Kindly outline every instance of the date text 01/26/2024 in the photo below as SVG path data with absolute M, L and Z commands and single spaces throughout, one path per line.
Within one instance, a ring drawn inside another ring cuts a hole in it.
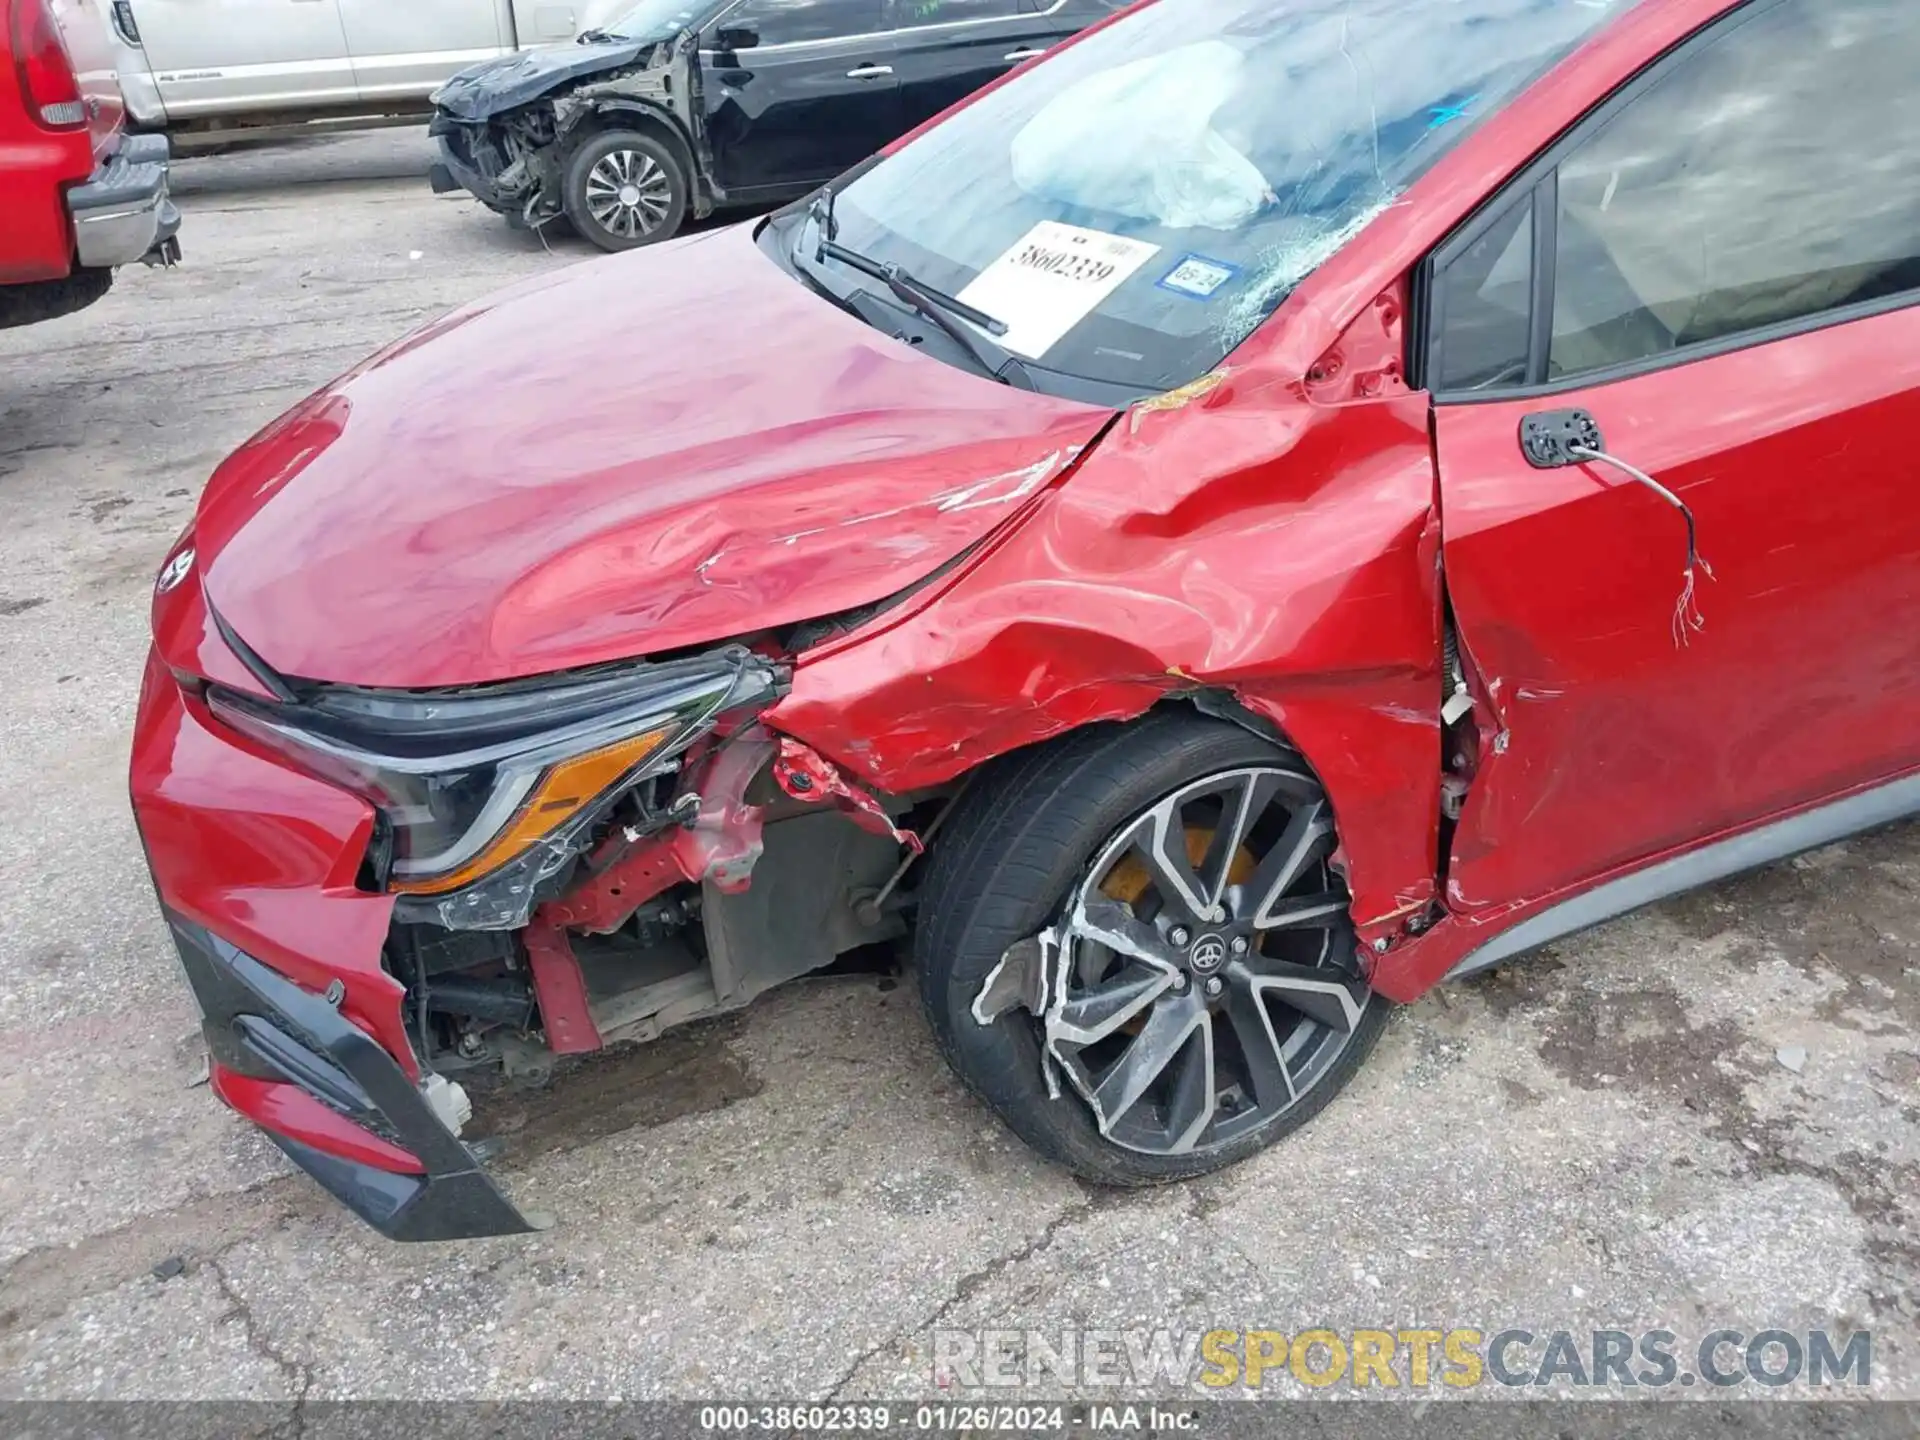
M 717 1405 L 700 1408 L 699 1427 L 708 1432 L 880 1432 L 892 1430 L 926 1432 L 1057 1432 L 1069 1426 L 1096 1430 L 1165 1432 L 1193 1430 L 1199 1420 L 1196 1412 L 1154 1405 L 1096 1405 L 1088 1406 L 939 1403 L 896 1407 L 883 1404 L 803 1404 Z

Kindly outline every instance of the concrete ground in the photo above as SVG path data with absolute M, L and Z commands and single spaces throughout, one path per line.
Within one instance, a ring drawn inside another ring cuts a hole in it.
M 1414 1327 L 1567 1330 L 1873 1330 L 1872 1390 L 1920 1399 L 1920 826 L 1885 831 L 1632 918 L 1398 1013 L 1363 1077 L 1299 1138 L 1225 1175 L 1157 1194 L 1094 1194 L 1024 1150 L 947 1074 L 907 988 L 871 975 L 800 982 L 732 1018 L 565 1070 L 546 1092 L 493 1095 L 482 1119 L 508 1142 L 498 1172 L 519 1203 L 559 1217 L 540 1238 L 424 1248 L 388 1245 L 332 1204 L 204 1089 L 194 1017 L 155 910 L 125 799 L 124 772 L 153 571 L 220 456 L 299 397 L 399 332 L 514 278 L 591 259 L 579 241 L 542 242 L 424 186 L 425 138 L 408 130 L 183 162 L 186 263 L 175 272 L 128 271 L 109 298 L 81 316 L 0 335 L 0 1315 L 0 1397 L 862 1397 L 936 1394 L 934 1331 Z M 1303 1392 L 1281 1371 L 1267 1392 Z

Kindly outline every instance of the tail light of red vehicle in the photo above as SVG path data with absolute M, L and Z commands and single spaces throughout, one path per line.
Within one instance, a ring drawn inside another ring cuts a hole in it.
M 22 97 L 30 116 L 47 129 L 68 131 L 85 127 L 88 113 L 68 51 L 52 10 L 52 0 L 15 0 L 10 38 Z

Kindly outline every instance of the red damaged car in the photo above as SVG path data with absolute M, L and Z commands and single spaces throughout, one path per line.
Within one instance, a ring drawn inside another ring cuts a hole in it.
M 820 194 L 771 218 L 552 275 L 451 314 L 387 350 L 276 421 L 222 465 L 160 577 L 132 765 L 133 799 L 159 893 L 205 1021 L 215 1091 L 367 1220 L 399 1239 L 472 1236 L 527 1228 L 463 1141 L 463 1072 L 586 1051 L 729 1008 L 860 946 L 908 937 L 928 1018 L 954 1068 L 1027 1142 L 1091 1180 L 1128 1184 L 1187 1177 L 1245 1157 L 1303 1123 L 1356 1071 L 1394 1002 L 1661 897 L 1920 808 L 1920 131 L 1906 113 L 1920 37 L 1906 0 L 1155 0 L 1020 70 Z

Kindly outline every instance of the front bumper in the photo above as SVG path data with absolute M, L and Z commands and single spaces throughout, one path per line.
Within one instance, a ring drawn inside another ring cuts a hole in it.
M 511 213 L 515 208 L 490 177 L 480 168 L 471 152 L 472 141 L 467 126 L 438 115 L 430 124 L 429 131 L 436 141 L 437 157 L 429 171 L 430 186 L 436 194 L 464 189 L 488 207 L 502 213 Z
M 116 153 L 86 182 L 67 191 L 67 204 L 73 227 L 78 264 L 88 268 L 111 268 L 141 260 L 168 265 L 178 259 L 181 217 L 169 194 L 170 145 L 163 135 L 126 136 Z
M 158 894 L 203 1020 L 215 1094 L 261 1127 L 302 1169 L 381 1232 L 397 1240 L 450 1239 L 521 1233 L 537 1228 L 503 1196 L 431 1104 L 405 1031 L 399 984 L 380 963 L 392 909 L 391 897 L 360 892 L 354 880 L 370 834 L 371 811 L 362 800 L 291 769 L 218 723 L 153 655 L 141 694 L 132 755 L 131 798 Z
M 217 1093 L 261 1124 L 285 1153 L 344 1204 L 389 1238 L 402 1241 L 447 1240 L 531 1232 L 536 1228 L 504 1196 L 392 1057 L 323 997 L 301 989 L 246 953 L 181 916 L 167 916 L 189 983 L 201 1009 Z M 342 1121 L 364 1133 L 343 1132 Z

